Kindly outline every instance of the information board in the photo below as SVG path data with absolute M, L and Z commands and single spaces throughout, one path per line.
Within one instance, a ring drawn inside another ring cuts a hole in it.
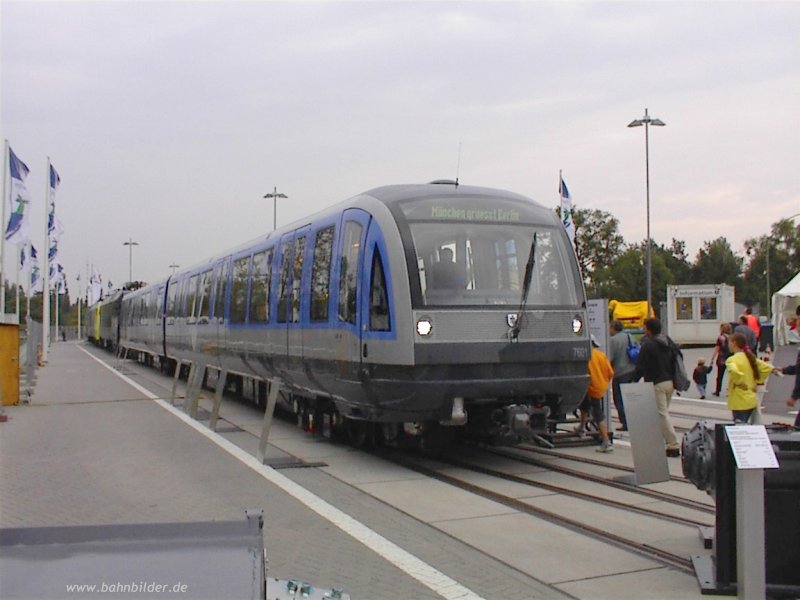
M 733 425 L 724 427 L 730 444 L 738 469 L 767 469 L 780 468 L 764 425 Z

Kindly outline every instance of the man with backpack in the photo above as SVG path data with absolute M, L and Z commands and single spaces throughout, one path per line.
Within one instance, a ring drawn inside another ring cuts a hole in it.
M 620 385 L 624 383 L 630 383 L 635 369 L 635 364 L 630 360 L 628 348 L 635 344 L 629 333 L 623 333 L 623 325 L 621 321 L 615 319 L 609 326 L 610 336 L 608 340 L 608 356 L 615 374 L 612 383 L 613 401 L 621 424 L 618 431 L 628 431 L 623 398 Z
M 678 352 L 678 359 L 682 360 L 678 346 L 667 336 L 662 334 L 662 326 L 660 320 L 656 318 L 650 318 L 645 321 L 644 328 L 645 333 L 640 342 L 640 353 L 636 363 L 636 367 L 632 380 L 637 381 L 642 378 L 647 382 L 653 382 L 662 435 L 666 448 L 666 456 L 671 457 L 680 457 L 680 446 L 669 413 L 669 407 L 674 390 L 673 381 L 675 374 L 674 363 Z

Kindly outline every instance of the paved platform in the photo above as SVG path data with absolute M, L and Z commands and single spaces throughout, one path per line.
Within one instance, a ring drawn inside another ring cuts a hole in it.
M 555 598 L 568 596 L 446 534 L 351 487 L 319 469 L 266 470 L 285 480 L 301 482 L 314 503 L 336 507 L 354 522 L 348 532 L 290 494 L 152 399 L 164 395 L 163 387 L 143 393 L 91 358 L 81 344 L 70 342 L 52 345 L 47 366 L 41 369 L 32 404 L 6 408 L 10 420 L 0 426 L 0 527 L 209 521 L 242 519 L 247 508 L 264 509 L 264 536 L 270 577 L 301 579 L 326 588 L 342 588 L 354 598 Z M 254 455 L 257 438 L 240 429 L 216 437 L 233 440 Z M 76 573 L 73 581 L 65 581 L 63 585 L 84 583 Z M 0 597 L 2 593 L 2 568 L 0 562 Z M 429 585 L 432 578 L 438 582 L 435 590 Z M 100 354 L 105 361 L 113 361 L 108 354 Z M 273 445 L 269 453 L 281 454 Z M 274 435 L 282 435 L 279 424 Z
M 9 422 L 0 424 L 0 527 L 211 521 L 241 519 L 249 507 L 265 510 L 264 540 L 270 577 L 303 579 L 323 588 L 341 587 L 355 598 L 520 598 L 700 598 L 696 578 L 624 550 L 525 515 L 464 490 L 457 490 L 362 452 L 303 433 L 288 422 L 275 421 L 267 454 L 269 462 L 295 457 L 319 466 L 276 470 L 254 461 L 263 414 L 238 402 L 224 402 L 218 434 L 210 433 L 205 423 L 189 419 L 167 401 L 172 381 L 152 370 L 76 342 L 53 344 L 47 367 L 40 369 L 32 404 L 8 408 Z M 677 532 L 653 526 L 647 540 L 660 540 L 683 555 L 696 551 L 700 543 L 695 530 Z M 508 482 L 505 491 L 533 505 L 548 508 L 565 501 L 556 496 Z M 693 389 L 684 395 L 679 412 L 702 414 L 724 407 L 724 398 L 692 403 Z M 513 467 L 533 479 L 576 486 L 557 473 L 525 465 Z M 624 515 L 598 508 L 598 519 L 623 531 L 628 526 Z M 610 459 L 630 464 L 629 444 L 623 439 Z M 708 349 L 689 349 L 685 360 L 691 364 Z M 594 454 L 593 449 L 576 448 L 574 452 Z M 677 460 L 669 466 L 677 474 L 681 468 Z M 2 594 L 3 565 L 0 560 L 0 598 Z M 622 499 L 628 492 L 606 492 Z M 676 486 L 673 481 L 655 486 Z

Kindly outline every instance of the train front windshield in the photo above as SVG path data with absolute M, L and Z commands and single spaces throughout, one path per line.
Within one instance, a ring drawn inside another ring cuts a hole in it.
M 412 218 L 421 213 L 420 206 L 404 207 L 412 242 L 416 268 L 412 269 L 411 278 L 418 276 L 423 306 L 488 305 L 519 306 L 523 289 L 525 269 L 533 247 L 532 274 L 527 303 L 529 307 L 576 306 L 579 302 L 580 282 L 576 272 L 575 259 L 562 231 L 554 226 L 521 222 L 527 219 L 524 211 L 497 208 L 497 201 L 491 210 L 474 210 L 459 208 L 457 214 L 446 210 L 425 210 L 423 214 L 466 216 L 465 220 L 449 218 L 438 220 Z M 491 218 L 500 214 L 504 219 Z

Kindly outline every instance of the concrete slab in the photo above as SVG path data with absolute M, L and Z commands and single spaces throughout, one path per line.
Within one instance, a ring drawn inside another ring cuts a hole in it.
M 651 484 L 642 487 L 673 495 L 682 498 L 702 503 L 711 508 L 715 507 L 714 500 L 704 491 L 697 489 L 691 482 L 677 481 L 671 480 L 667 481 Z
M 656 562 L 597 540 L 571 535 L 569 530 L 540 519 L 518 513 L 471 519 L 466 521 L 450 521 L 437 523 L 437 527 L 492 556 L 496 557 L 533 577 L 551 584 L 573 580 L 577 578 L 589 578 L 656 568 L 660 566 Z
M 371 455 L 362 452 L 354 451 L 347 455 L 332 457 L 326 460 L 328 466 L 322 468 L 322 470 L 341 480 L 357 485 L 363 484 L 418 480 L 428 479 L 423 475 L 419 474 Z
M 640 600 L 698 600 L 706 597 L 701 595 L 695 576 L 664 567 L 651 570 L 585 579 L 561 583 L 555 586 L 581 600 L 605 600 L 629 598 Z
M 637 514 L 636 519 L 632 519 L 629 510 L 598 504 L 589 504 L 583 500 L 561 496 L 548 496 L 522 499 L 526 504 L 590 525 L 643 544 L 658 547 L 658 540 L 671 540 L 670 545 L 674 547 L 686 546 L 686 551 L 679 554 L 688 558 L 692 552 L 697 553 L 703 549 L 694 526 L 686 526 L 654 517 Z
M 468 519 L 492 515 L 501 515 L 515 512 L 514 510 L 492 501 L 462 490 L 455 489 L 447 484 L 426 478 L 418 480 L 393 481 L 361 484 L 356 486 L 375 497 L 385 501 L 406 513 L 426 523 L 439 523 L 446 521 Z
M 598 493 L 598 484 L 568 475 L 555 472 L 536 473 L 529 477 L 532 481 L 558 486 L 584 493 Z M 633 491 L 629 491 L 612 487 L 607 487 L 602 489 L 602 495 L 610 500 L 627 503 L 633 505 L 647 502 L 653 500 Z
M 532 497 L 555 494 L 552 491 L 534 487 L 521 483 L 511 481 L 499 480 L 496 477 L 458 468 L 447 468 L 440 471 L 447 475 L 458 478 L 475 485 L 485 487 L 502 494 L 515 498 Z

